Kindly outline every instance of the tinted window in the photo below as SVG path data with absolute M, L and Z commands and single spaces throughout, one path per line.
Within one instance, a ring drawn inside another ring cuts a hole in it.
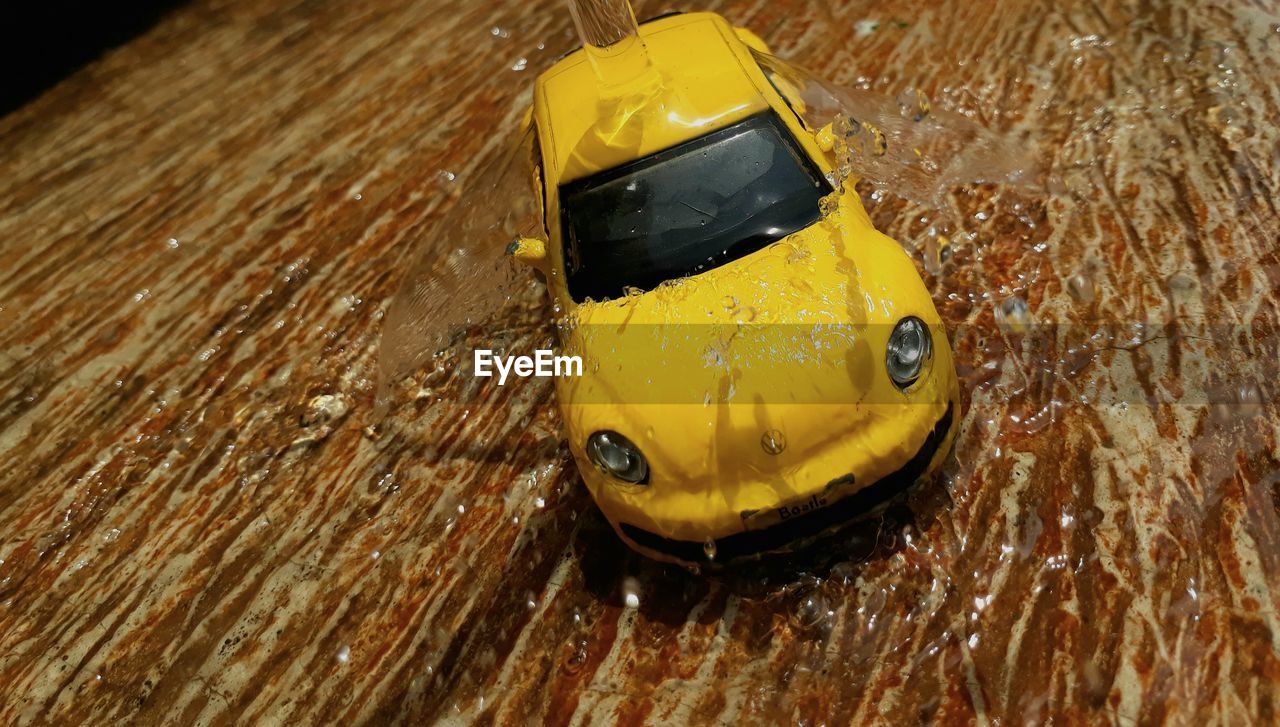
M 561 196 L 568 288 L 574 300 L 602 300 L 622 296 L 626 288 L 650 289 L 667 280 L 696 274 L 738 259 L 819 220 L 819 201 L 831 188 L 777 117 L 769 112 L 623 166 L 561 187 Z

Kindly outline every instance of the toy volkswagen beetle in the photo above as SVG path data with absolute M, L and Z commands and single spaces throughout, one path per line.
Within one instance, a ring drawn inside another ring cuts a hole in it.
M 851 184 L 836 179 L 829 129 L 810 129 L 797 111 L 800 99 L 756 60 L 766 49 L 759 39 L 712 13 L 691 13 L 659 18 L 598 46 L 588 45 L 564 57 L 537 79 L 533 104 L 535 185 L 545 211 L 546 239 L 521 238 L 510 247 L 514 257 L 543 271 L 553 303 L 570 323 L 560 328 L 562 348 L 587 362 L 584 377 L 557 379 L 557 392 L 572 453 L 598 506 L 624 541 L 653 558 L 694 566 L 776 551 L 863 513 L 938 466 L 952 442 L 959 412 L 958 386 L 948 344 L 933 303 L 911 260 L 897 243 L 874 229 Z

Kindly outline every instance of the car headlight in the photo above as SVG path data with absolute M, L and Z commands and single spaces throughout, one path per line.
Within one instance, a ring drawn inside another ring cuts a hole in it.
M 908 317 L 903 319 L 896 325 L 889 338 L 886 354 L 886 368 L 890 377 L 900 389 L 906 389 L 918 379 L 932 355 L 932 344 L 930 330 L 920 318 Z
M 617 432 L 609 431 L 595 432 L 587 439 L 586 452 L 591 462 L 610 476 L 631 484 L 647 484 L 649 473 L 648 464 L 640 450 L 629 440 Z

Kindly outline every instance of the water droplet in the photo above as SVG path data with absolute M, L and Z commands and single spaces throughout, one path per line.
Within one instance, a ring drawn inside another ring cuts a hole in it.
M 716 556 L 717 550 L 716 541 L 712 538 L 708 537 L 704 542 L 704 553 L 708 561 L 714 561 Z
M 303 419 L 304 425 L 333 422 L 344 417 L 349 412 L 349 405 L 344 395 L 339 394 L 335 395 L 322 395 L 314 397 L 309 401 L 306 414 Z
M 869 156 L 882 157 L 888 152 L 888 142 L 885 133 L 877 126 L 866 121 L 852 127 L 847 136 L 849 153 L 855 156 L 864 157 Z
M 1018 296 L 1012 296 L 1001 302 L 997 310 L 997 321 L 1001 326 L 1012 329 L 1018 332 L 1023 332 L 1030 323 L 1031 319 L 1028 305 L 1024 299 Z
M 784 433 L 777 429 L 771 429 L 764 432 L 761 437 L 760 442 L 762 449 L 767 453 L 775 456 L 781 454 L 786 448 L 786 439 Z
M 1255 383 L 1247 382 L 1239 386 L 1236 392 L 1236 400 L 1239 405 L 1239 417 L 1244 418 L 1253 418 L 1262 414 L 1264 399 L 1261 390 Z
M 569 651 L 565 659 L 565 671 L 571 674 L 576 674 L 587 660 L 588 656 L 588 642 L 585 640 L 579 640 Z
M 870 135 L 870 149 L 873 155 L 879 157 L 883 156 L 887 153 L 888 147 L 887 139 L 884 133 L 881 129 L 866 122 L 862 122 Z
M 638 579 L 629 576 L 623 579 L 622 586 L 622 590 L 624 603 L 627 608 L 634 609 L 638 608 L 640 604 L 640 591 Z
M 841 138 L 847 139 L 859 133 L 860 129 L 846 114 L 837 114 L 832 122 L 832 132 Z
M 811 629 L 818 625 L 826 616 L 828 610 L 825 599 L 816 591 L 798 600 L 794 614 L 797 622 L 802 628 Z
M 1068 279 L 1068 291 L 1072 298 L 1082 303 L 1088 303 L 1092 302 L 1095 296 L 1095 284 L 1092 278 L 1087 274 L 1082 272 L 1071 275 Z
M 839 210 L 839 200 L 836 192 L 821 198 L 819 206 L 821 215 L 825 218 L 833 215 Z
M 901 115 L 915 122 L 920 122 L 929 115 L 931 108 L 928 97 L 921 91 L 915 88 L 909 88 L 897 96 L 897 101 Z

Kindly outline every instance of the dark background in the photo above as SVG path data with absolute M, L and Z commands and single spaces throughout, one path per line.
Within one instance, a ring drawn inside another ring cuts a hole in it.
M 8 114 L 90 61 L 153 26 L 166 12 L 183 4 L 183 0 L 133 0 L 126 2 L 95 2 L 64 0 L 54 0 L 46 2 L 24 2 L 0 11 L 0 116 Z

